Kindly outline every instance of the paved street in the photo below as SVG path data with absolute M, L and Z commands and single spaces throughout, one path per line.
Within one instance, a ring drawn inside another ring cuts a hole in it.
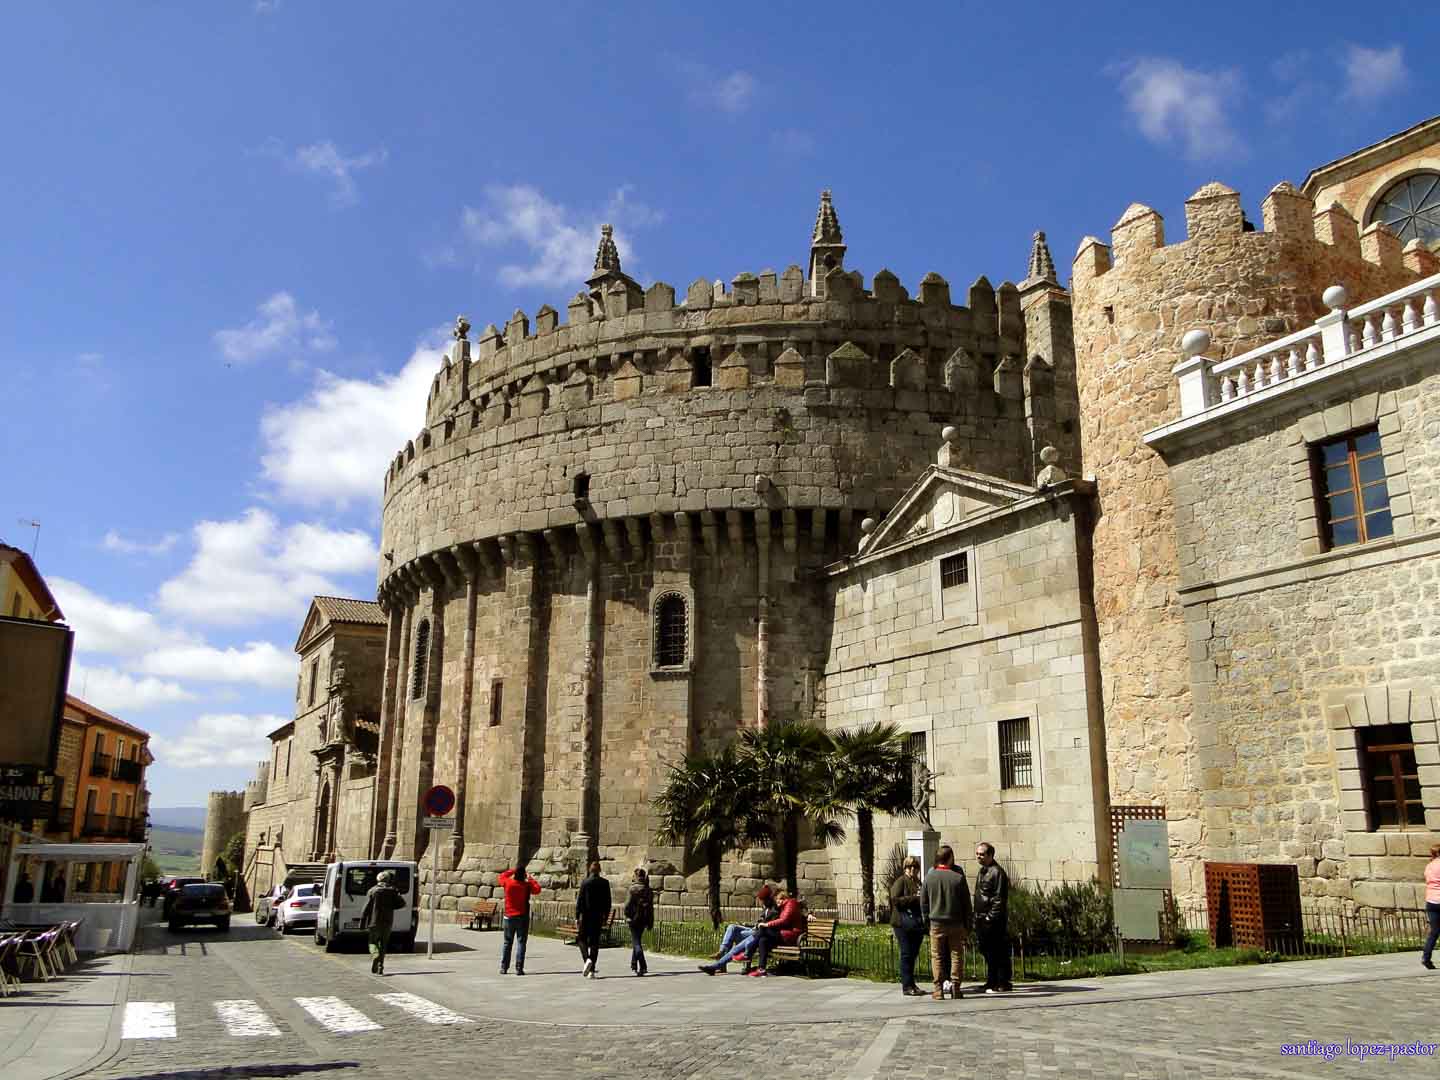
M 606 950 L 600 963 L 602 979 L 582 980 L 575 951 L 551 940 L 533 939 L 526 978 L 497 975 L 499 935 L 441 927 L 436 955 L 392 955 L 387 978 L 368 974 L 368 957 L 360 949 L 327 955 L 306 936 L 283 938 L 238 919 L 229 935 L 199 928 L 171 936 L 161 925 L 145 927 L 141 950 L 131 959 L 124 1011 L 109 1025 L 107 1045 L 84 1074 L 101 1080 L 152 1076 L 293 1076 L 322 1071 L 351 1076 L 398 1075 L 403 1070 L 429 1077 L 517 1074 L 539 1078 L 576 1076 L 732 1077 L 774 1075 L 788 1078 L 1436 1076 L 1439 1057 L 1359 1061 L 1282 1055 L 1282 1043 L 1440 1040 L 1433 996 L 1440 986 L 1421 970 L 1414 954 L 1030 986 L 1010 997 L 970 997 L 958 1002 L 905 999 L 894 988 L 858 981 L 705 977 L 694 970 L 693 961 L 651 957 L 651 975 L 639 980 L 628 973 L 628 949 Z M 57 1076 L 80 1064 L 64 1058 L 45 1070 L 46 1039 L 24 1053 L 17 1076 Z M 96 1051 L 106 1044 L 106 1027 L 96 1026 Z

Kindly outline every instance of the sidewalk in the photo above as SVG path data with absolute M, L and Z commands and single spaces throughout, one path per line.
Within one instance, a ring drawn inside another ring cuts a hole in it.
M 67 973 L 51 982 L 25 982 L 20 994 L 0 999 L 0 1075 L 7 1080 L 52 1080 L 80 1074 L 94 1067 L 118 1047 L 132 960 L 127 953 L 82 960 Z
M 440 925 L 434 959 L 426 960 L 423 940 L 412 955 L 392 954 L 387 962 L 386 988 L 416 993 L 476 1018 L 561 1025 L 712 1025 L 802 1023 L 951 1016 L 958 1012 L 1047 1008 L 1354 983 L 1358 1000 L 1383 1000 L 1373 983 L 1387 983 L 1383 994 L 1440 991 L 1440 982 L 1404 986 L 1404 982 L 1434 977 L 1420 966 L 1417 953 L 1408 953 L 1019 984 L 1013 994 L 989 996 L 967 992 L 962 1001 L 902 997 L 897 986 L 856 979 L 744 978 L 735 973 L 711 977 L 698 972 L 697 960 L 648 952 L 650 975 L 640 979 L 629 972 L 629 945 L 601 950 L 598 980 L 581 979 L 579 951 L 552 938 L 531 937 L 525 977 L 498 975 L 501 933 Z M 368 956 L 356 951 L 327 958 L 362 971 L 368 970 Z

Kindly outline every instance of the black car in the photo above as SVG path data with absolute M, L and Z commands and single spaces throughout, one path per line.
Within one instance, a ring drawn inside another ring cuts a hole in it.
M 194 884 L 204 884 L 206 879 L 198 877 L 190 877 L 184 878 L 172 877 L 162 883 L 161 887 L 162 915 L 166 920 L 170 917 L 172 906 L 180 891 L 184 886 Z
M 211 883 L 183 885 L 173 897 L 168 918 L 169 931 L 176 932 L 187 924 L 210 922 L 222 931 L 228 931 L 231 917 L 231 905 L 223 885 Z

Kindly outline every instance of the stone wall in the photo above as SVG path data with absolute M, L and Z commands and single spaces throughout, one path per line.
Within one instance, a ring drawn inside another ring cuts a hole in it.
M 1172 835 L 1208 859 L 1291 862 L 1300 867 L 1303 892 L 1317 903 L 1380 908 L 1422 906 L 1425 853 L 1440 837 L 1440 748 L 1435 723 L 1440 707 L 1440 417 L 1440 347 L 1433 345 L 1372 362 L 1327 392 L 1299 390 L 1272 405 L 1209 424 L 1164 452 L 1171 463 L 1181 556 L 1179 589 L 1193 661 L 1206 675 L 1197 682 L 1193 726 L 1201 811 L 1196 820 L 1172 824 Z M 1311 544 L 1315 511 L 1309 447 L 1320 440 L 1373 424 L 1380 430 L 1395 536 L 1319 552 Z M 1355 747 L 1362 728 L 1374 723 L 1409 723 L 1416 744 L 1428 831 L 1373 832 L 1365 812 Z M 1191 869 L 1193 890 L 1201 887 L 1198 864 Z
M 1361 232 L 1343 209 L 1319 210 L 1289 184 L 1280 184 L 1263 200 L 1263 231 L 1247 231 L 1239 195 L 1221 184 L 1208 184 L 1186 202 L 1187 239 L 1166 246 L 1162 217 L 1147 206 L 1131 205 L 1113 229 L 1109 246 L 1090 236 L 1083 240 L 1073 266 L 1074 319 L 1084 471 L 1098 478 L 1100 513 L 1094 533 L 1095 595 L 1102 665 L 1111 794 L 1117 804 L 1164 804 L 1173 823 L 1202 819 L 1202 745 L 1192 723 L 1192 681 L 1209 686 L 1207 671 L 1191 672 L 1185 617 L 1177 593 L 1179 566 L 1175 528 L 1188 522 L 1171 500 L 1168 469 L 1140 436 L 1179 415 L 1178 390 L 1171 369 L 1180 360 L 1179 339 L 1192 328 L 1211 331 L 1215 358 L 1229 357 L 1309 325 L 1324 312 L 1319 298 L 1328 285 L 1343 284 L 1356 304 L 1413 280 L 1394 237 L 1381 227 Z M 1204 824 L 1176 829 L 1182 862 L 1201 857 Z M 1181 869 L 1177 888 L 1195 889 L 1194 873 Z
M 217 858 L 222 856 L 229 841 L 236 833 L 244 830 L 246 826 L 243 792 L 211 792 L 208 797 L 201 856 L 200 871 L 202 876 L 209 877 L 213 872 Z M 246 853 L 250 850 L 247 844 Z
M 919 538 L 866 551 L 853 565 L 830 571 L 835 624 L 824 675 L 826 725 L 832 730 L 883 721 L 926 736 L 929 769 L 935 774 L 931 820 L 944 842 L 965 853 L 981 840 L 992 842 L 1012 879 L 1047 883 L 1109 877 L 1107 798 L 1103 777 L 1104 735 L 1098 711 L 1099 677 L 1087 574 L 1091 487 L 1070 482 L 1058 493 L 1015 498 L 988 512 L 972 510 L 958 525 L 935 528 L 935 510 L 927 505 L 918 510 Z M 1035 784 L 1002 791 L 997 730 L 1000 720 L 1029 719 Z M 853 840 L 829 852 L 839 900 L 860 900 L 858 852 Z M 966 553 L 974 601 L 940 595 L 939 560 L 956 553 Z M 876 822 L 876 869 L 915 822 L 881 818 Z M 912 527 L 908 518 L 899 524 L 902 537 Z

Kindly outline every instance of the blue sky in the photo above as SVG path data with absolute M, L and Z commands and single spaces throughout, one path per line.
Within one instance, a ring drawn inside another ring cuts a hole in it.
M 39 520 L 38 560 L 78 635 L 72 691 L 155 733 L 154 805 L 201 804 L 208 789 L 240 786 L 266 752 L 263 733 L 292 715 L 298 623 L 313 592 L 373 597 L 380 479 L 387 460 L 423 423 L 423 398 L 456 313 L 480 327 L 548 302 L 563 312 L 593 258 L 599 222 L 613 221 L 627 272 L 676 285 L 804 263 L 819 190 L 831 186 L 854 266 L 869 277 L 886 266 L 912 289 L 932 269 L 958 285 L 1023 277 L 1031 231 L 1046 229 L 1063 277 L 1081 235 L 1103 235 L 1132 200 L 1156 205 L 1180 238 L 1183 198 L 1212 178 L 1240 189 L 1252 220 L 1270 186 L 1432 115 L 1437 96 L 1428 43 L 1356 17 L 1353 5 L 1185 4 L 1141 18 L 1133 5 L 918 5 L 893 15 L 873 4 L 746 6 L 235 2 L 13 5 L 6 10 L 0 105 L 8 149 L 0 173 L 0 339 L 7 477 L 0 489 L 0 538 L 29 550 Z

